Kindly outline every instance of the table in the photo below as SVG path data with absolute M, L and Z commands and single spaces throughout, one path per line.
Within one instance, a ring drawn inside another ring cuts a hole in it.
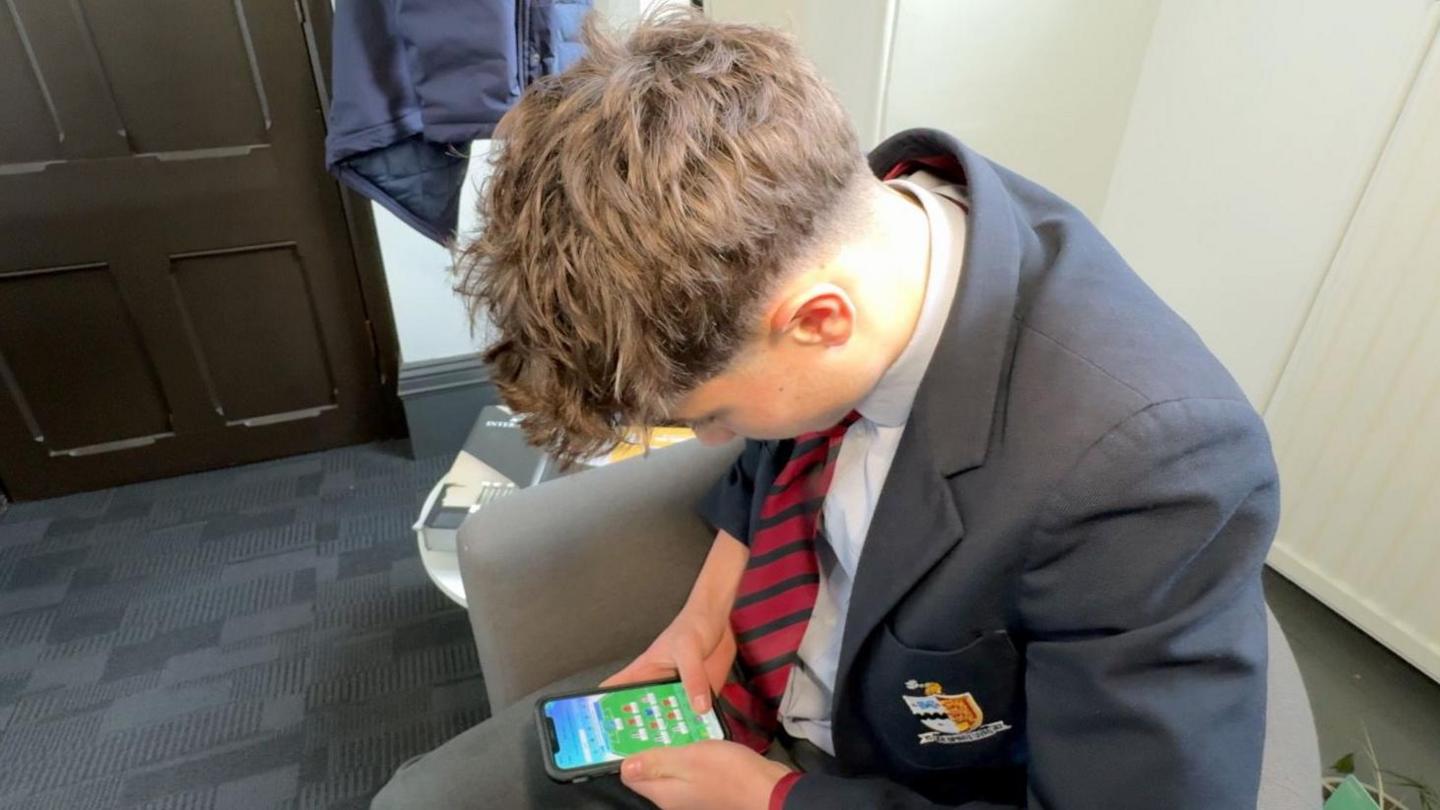
M 420 517 L 415 526 L 416 540 L 423 567 L 431 580 L 448 598 L 462 606 L 468 607 L 458 559 L 458 542 L 455 550 L 439 550 L 428 547 L 424 534 L 423 520 L 437 500 L 443 496 L 447 503 L 464 504 L 473 503 L 482 484 L 489 482 L 511 483 L 509 479 L 468 452 L 462 451 L 446 475 L 435 485 L 420 511 Z

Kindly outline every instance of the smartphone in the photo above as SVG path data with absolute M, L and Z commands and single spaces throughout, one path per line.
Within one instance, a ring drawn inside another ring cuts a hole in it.
M 678 679 L 625 685 L 546 697 L 537 701 L 536 712 L 543 759 L 548 776 L 559 782 L 579 782 L 594 776 L 618 773 L 621 760 L 630 755 L 656 747 L 679 746 L 705 740 L 730 738 L 728 730 L 714 709 L 696 715 Z

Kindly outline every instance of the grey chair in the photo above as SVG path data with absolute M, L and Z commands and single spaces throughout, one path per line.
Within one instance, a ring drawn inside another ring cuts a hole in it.
M 679 610 L 714 536 L 694 514 L 693 506 L 738 454 L 739 444 L 707 449 L 692 441 L 636 460 L 552 481 L 493 503 L 467 521 L 460 531 L 459 554 L 470 616 L 492 710 L 498 711 L 530 693 L 564 677 L 641 651 Z M 1320 770 L 1317 737 L 1304 686 L 1287 640 L 1271 615 L 1267 724 L 1259 809 L 1264 810 L 1312 810 L 1320 805 Z

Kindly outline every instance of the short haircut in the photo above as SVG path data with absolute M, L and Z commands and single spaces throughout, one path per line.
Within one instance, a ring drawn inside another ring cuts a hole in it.
M 624 438 L 627 427 L 662 424 L 679 398 L 721 372 L 759 328 L 760 309 L 780 278 L 827 248 L 868 176 L 855 134 L 838 100 L 789 36 L 771 28 L 713 21 L 691 11 L 647 16 L 620 42 L 590 18 L 582 37 L 588 53 L 567 71 L 536 82 L 505 117 L 491 155 L 493 166 L 479 203 L 480 230 L 458 255 L 458 292 L 466 299 L 473 325 L 490 323 L 494 339 L 484 356 L 504 401 L 520 414 L 530 441 L 566 459 L 603 452 Z

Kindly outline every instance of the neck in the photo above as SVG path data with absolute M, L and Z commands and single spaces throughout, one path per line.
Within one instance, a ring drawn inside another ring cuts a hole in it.
M 871 370 L 871 388 L 901 355 L 915 332 L 923 305 L 929 276 L 930 233 L 928 219 L 921 204 L 905 193 L 883 186 L 876 190 L 872 223 L 857 253 L 857 258 L 864 257 L 857 268 L 863 276 L 856 281 L 865 289 L 861 297 L 866 316 L 860 320 L 874 349 L 875 362 Z

